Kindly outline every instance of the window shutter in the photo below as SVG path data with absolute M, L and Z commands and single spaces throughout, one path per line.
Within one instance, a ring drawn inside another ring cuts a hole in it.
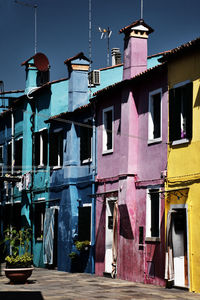
M 35 133 L 35 166 L 38 166 L 40 163 L 40 135 L 37 131 L 37 133 Z
M 46 167 L 47 164 L 47 160 L 48 144 L 48 133 L 46 129 L 43 133 L 43 162 Z
M 193 101 L 193 83 L 191 82 L 184 87 L 184 92 L 183 96 L 186 100 L 185 102 L 186 104 L 186 138 L 188 139 L 192 139 L 192 119 Z
M 174 89 L 170 89 L 169 92 L 169 141 L 171 142 L 175 140 L 174 133 L 174 129 L 176 125 L 175 123 L 174 108 L 175 104 L 175 100 Z

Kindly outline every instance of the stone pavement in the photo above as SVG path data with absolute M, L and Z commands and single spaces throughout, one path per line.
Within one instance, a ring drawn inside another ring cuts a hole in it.
M 87 274 L 59 272 L 55 270 L 39 269 L 35 269 L 32 275 L 26 284 L 11 285 L 5 276 L 0 276 L 0 300 L 58 300 L 78 300 L 109 299 L 115 300 L 120 299 L 133 299 L 149 299 L 155 300 L 160 299 L 171 300 L 200 299 L 200 295 L 187 292 L 187 291 L 175 289 L 167 289 L 150 285 L 146 285 L 138 283 L 134 283 L 117 279 L 113 279 Z

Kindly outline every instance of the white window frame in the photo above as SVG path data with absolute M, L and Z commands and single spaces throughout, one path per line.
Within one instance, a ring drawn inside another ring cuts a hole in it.
M 58 138 L 58 146 L 57 165 L 52 167 L 54 168 L 52 169 L 58 169 L 62 168 L 61 161 L 61 151 L 63 152 L 63 148 L 61 150 L 60 146 L 60 142 L 62 137 L 62 146 L 63 146 L 64 138 L 62 134 L 63 130 L 62 128 L 57 128 L 59 129 L 55 129 L 53 132 L 53 134 L 57 134 Z
M 90 227 L 90 245 L 92 241 L 92 221 L 93 223 L 92 214 L 92 204 L 90 203 L 85 203 L 84 202 L 83 207 L 90 207 L 91 209 L 90 215 L 91 214 L 90 218 L 91 222 Z
M 149 97 L 148 114 L 148 144 L 160 142 L 162 141 L 162 89 L 160 88 L 149 93 Z M 154 125 L 153 107 L 153 96 L 158 95 L 156 94 L 160 94 L 160 137 L 156 138 L 153 137 Z
M 45 166 L 44 161 L 43 151 L 44 145 L 44 137 L 43 135 L 44 131 L 47 131 L 47 128 L 43 128 L 38 131 L 39 137 L 39 149 L 40 153 L 39 160 L 39 165 L 36 167 L 40 168 L 43 168 Z
M 103 133 L 102 150 L 102 154 L 112 153 L 114 150 L 114 108 L 115 107 L 111 106 L 109 107 L 105 109 L 104 108 L 102 114 L 104 115 L 102 116 L 103 120 Z M 105 115 L 108 111 L 112 111 L 112 147 L 111 149 L 107 149 L 107 143 L 108 137 L 107 139 L 106 124 Z
M 89 157 L 86 159 L 81 161 L 82 165 L 83 164 L 91 163 L 92 162 L 93 144 L 92 146 L 93 142 L 93 133 L 92 131 L 91 142 L 91 153 L 90 157 Z M 87 124 L 89 122 L 87 121 L 92 121 L 92 119 L 90 118 L 86 119 L 85 118 L 83 125 L 84 125 L 91 126 Z M 92 129 L 93 131 L 93 126 Z M 80 151 L 81 153 L 81 148 Z
M 160 188 L 156 186 L 147 189 L 146 200 L 146 236 L 145 240 L 148 241 L 160 241 L 160 235 L 161 217 L 161 199 Z M 151 194 L 150 194 L 152 190 L 157 190 L 157 192 L 159 196 L 159 236 L 157 237 L 152 237 L 151 230 Z

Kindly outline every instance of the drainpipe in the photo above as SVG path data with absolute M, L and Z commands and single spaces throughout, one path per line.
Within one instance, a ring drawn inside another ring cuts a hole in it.
M 92 169 L 92 196 L 93 194 L 92 201 L 92 272 L 94 275 L 95 271 L 95 246 L 96 228 L 96 199 L 94 196 L 95 192 L 95 185 L 96 167 L 96 134 L 95 117 L 95 103 L 93 109 L 94 109 L 93 113 L 92 128 L 93 132 L 92 147 L 92 160 L 93 164 Z
M 11 117 L 11 174 L 13 177 L 14 173 L 14 162 L 15 157 L 14 148 L 14 133 L 15 135 L 14 126 L 14 113 L 12 108 Z M 13 218 L 13 212 L 14 196 L 14 189 L 13 182 L 11 182 L 11 224 L 10 228 L 12 232 Z M 12 248 L 10 244 L 10 252 L 12 256 Z
M 32 170 L 31 179 L 30 196 L 31 201 L 30 212 L 30 219 L 32 232 L 31 247 L 31 254 L 33 254 L 33 198 L 34 198 L 33 194 L 34 176 L 35 157 L 35 103 L 33 103 L 32 109 L 32 113 L 30 119 L 31 124 L 32 142 Z

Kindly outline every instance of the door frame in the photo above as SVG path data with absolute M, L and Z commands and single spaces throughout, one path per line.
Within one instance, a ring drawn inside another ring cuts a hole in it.
M 105 273 L 110 273 L 107 271 L 106 262 L 106 247 L 107 237 L 106 239 L 107 234 L 106 234 L 107 232 L 108 220 L 107 216 L 108 217 L 107 211 L 108 203 L 111 202 L 116 203 L 114 202 L 118 201 L 118 197 L 114 197 L 115 196 L 111 197 L 106 197 L 106 203 L 105 218 L 105 269 L 104 267 Z M 112 230 L 112 244 L 113 242 L 113 228 Z M 110 275 L 112 272 L 111 270 Z M 114 208 L 113 211 L 114 213 Z M 112 248 L 111 249 L 112 251 Z M 111 266 L 112 268 L 112 265 Z
M 170 207 L 170 209 L 178 210 L 181 209 L 185 209 L 186 215 L 186 230 L 187 246 L 187 267 L 188 271 L 187 269 L 188 275 L 188 286 L 185 287 L 188 288 L 190 287 L 190 269 L 189 252 L 189 232 L 188 228 L 189 224 L 188 219 L 188 205 L 186 204 L 171 204 Z

